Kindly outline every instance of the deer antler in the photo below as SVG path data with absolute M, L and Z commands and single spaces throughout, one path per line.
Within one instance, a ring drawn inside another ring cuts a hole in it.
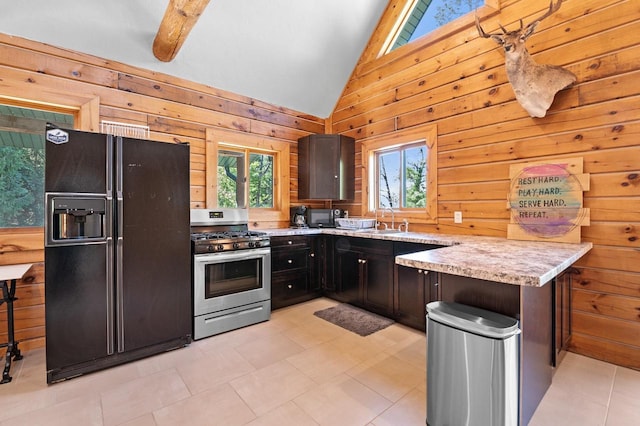
M 550 0 L 549 8 L 546 13 L 530 23 L 526 26 L 523 32 L 523 38 L 526 40 L 534 31 L 537 25 L 543 20 L 549 16 L 554 13 L 559 9 L 561 5 L 563 0 L 558 0 L 554 6 L 553 0 Z M 521 24 L 521 30 L 522 28 L 522 20 L 520 20 Z
M 480 24 L 479 18 L 477 14 L 475 16 L 475 22 L 477 30 L 480 36 L 485 38 L 489 38 L 493 36 L 497 36 L 501 34 L 498 34 L 486 33 L 482 28 Z
M 549 10 L 544 14 L 527 25 L 522 33 L 525 37 L 525 39 L 532 34 L 536 27 L 541 21 L 557 11 L 561 6 L 563 0 L 558 0 L 554 6 L 553 0 L 550 0 Z M 496 37 L 500 37 L 508 33 L 508 32 L 500 23 L 499 26 L 503 33 L 486 33 L 482 28 L 480 24 L 478 17 L 476 13 L 475 18 L 476 27 L 480 36 L 485 38 Z M 523 31 L 523 21 L 524 20 L 520 19 L 520 27 L 517 32 Z
M 477 14 L 475 16 L 475 21 L 477 30 L 480 36 L 486 38 L 491 38 L 500 44 L 503 44 L 504 40 L 504 35 L 507 34 L 507 30 L 501 25 L 500 26 L 501 30 L 503 31 L 502 34 L 496 33 L 486 33 L 482 28 L 480 24 Z
M 534 23 L 538 23 L 552 14 L 559 10 L 563 0 L 558 0 L 556 4 L 554 6 L 553 1 L 554 0 L 551 0 L 550 3 L 549 10 L 543 15 L 528 25 L 528 26 L 534 24 Z

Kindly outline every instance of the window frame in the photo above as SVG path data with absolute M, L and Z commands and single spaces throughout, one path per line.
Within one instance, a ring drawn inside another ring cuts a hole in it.
M 233 146 L 219 142 L 218 149 L 218 154 L 216 164 L 216 168 L 220 167 L 220 155 L 236 157 L 242 158 L 243 165 L 241 169 L 244 173 L 236 178 L 242 178 L 244 185 L 242 191 L 243 197 L 242 204 L 239 208 L 251 205 L 251 188 L 252 182 L 250 178 L 251 166 L 251 158 L 254 154 L 272 158 L 273 169 L 277 160 L 277 156 L 271 151 L 259 150 L 250 148 Z M 271 192 L 272 205 L 274 200 L 273 193 L 274 189 L 272 185 Z M 273 207 L 261 207 L 257 209 L 272 209 Z M 219 169 L 217 169 L 216 179 L 219 179 Z M 273 178 L 274 172 L 274 168 L 271 172 Z M 221 200 L 217 198 L 218 204 Z M 240 174 L 240 167 L 237 173 Z M 238 184 L 236 183 L 236 189 Z
M 381 39 L 378 43 L 376 47 L 377 54 L 373 53 L 376 59 L 401 51 L 398 55 L 404 55 L 408 51 L 421 48 L 425 45 L 448 36 L 470 25 L 474 25 L 475 17 L 476 14 L 481 17 L 501 11 L 501 0 L 484 0 L 484 5 L 436 28 L 432 31 L 394 49 L 392 48 L 403 29 L 408 19 L 410 18 L 418 0 L 408 0 L 402 4 L 402 8 L 399 13 L 390 15 L 390 21 L 387 25 L 388 33 L 385 38 Z
M 374 157 L 375 173 L 377 181 L 376 191 L 373 191 L 372 201 L 377 208 L 381 203 L 380 189 L 379 187 L 380 183 L 379 179 L 381 175 L 380 162 L 382 156 L 385 155 L 397 153 L 398 155 L 400 178 L 398 190 L 398 206 L 393 209 L 406 211 L 419 210 L 423 207 L 402 207 L 407 202 L 406 195 L 407 191 L 406 187 L 407 179 L 406 152 L 411 149 L 420 148 L 425 148 L 427 160 L 428 161 L 429 152 L 424 140 L 420 139 L 413 142 L 407 142 L 406 144 L 398 145 L 388 148 L 380 149 L 373 152 Z M 425 174 L 425 187 L 427 177 Z M 426 163 L 424 168 L 427 168 Z
M 290 146 L 288 142 L 275 139 L 270 139 L 253 134 L 208 128 L 206 132 L 205 155 L 206 208 L 213 209 L 218 208 L 217 179 L 217 170 L 218 152 L 228 150 L 244 150 L 256 153 L 273 155 L 274 159 L 273 182 L 274 180 L 273 208 L 248 208 L 250 220 L 256 221 L 259 217 L 260 221 L 289 221 L 289 200 L 288 193 Z M 248 207 L 249 188 L 247 187 L 245 194 L 246 202 Z
M 375 208 L 379 191 L 378 187 L 379 177 L 376 161 L 376 154 L 394 148 L 415 146 L 417 142 L 424 141 L 427 152 L 426 199 L 426 206 L 422 208 L 394 208 L 395 218 L 405 218 L 414 223 L 436 224 L 438 220 L 437 213 L 438 209 L 437 202 L 437 125 L 432 125 L 406 131 L 399 131 L 392 135 L 383 135 L 363 141 L 361 145 L 363 164 L 362 182 L 363 186 L 361 202 L 364 216 L 375 216 Z
M 63 89 L 55 89 L 39 92 L 32 98 L 25 98 L 25 88 L 19 85 L 3 87 L 4 93 L 0 94 L 0 103 L 7 105 L 23 108 L 41 110 L 64 114 L 72 115 L 75 130 L 94 131 L 99 128 L 99 122 L 100 98 L 95 96 L 75 95 L 71 96 L 67 93 L 63 93 Z M 22 227 L 0 228 L 0 246 L 4 237 L 10 238 L 14 235 L 37 233 L 44 236 L 44 226 L 28 226 Z M 36 243 L 33 249 L 31 245 L 24 247 L 24 251 L 41 249 Z

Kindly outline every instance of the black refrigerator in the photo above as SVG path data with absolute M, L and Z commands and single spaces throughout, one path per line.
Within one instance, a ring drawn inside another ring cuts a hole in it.
M 45 297 L 47 382 L 51 383 L 186 345 L 191 342 L 191 302 L 192 298 L 189 208 L 189 146 L 55 128 L 47 126 L 45 141 Z

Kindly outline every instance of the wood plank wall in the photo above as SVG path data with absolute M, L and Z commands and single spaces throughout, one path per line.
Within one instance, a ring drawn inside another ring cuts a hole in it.
M 470 15 L 452 30 L 438 31 L 376 60 L 383 37 L 383 29 L 391 26 L 394 14 L 403 7 L 404 0 L 391 0 L 378 28 L 348 83 L 328 125 L 335 132 L 353 136 L 359 141 L 425 125 L 438 125 L 438 225 L 412 225 L 413 230 L 506 237 L 509 215 L 506 204 L 509 187 L 508 171 L 511 164 L 583 156 L 585 173 L 591 173 L 591 190 L 584 193 L 585 206 L 591 209 L 591 226 L 582 228 L 582 240 L 594 242 L 594 249 L 576 264 L 572 287 L 573 305 L 572 316 L 573 326 L 572 351 L 625 366 L 640 368 L 640 83 L 640 2 L 632 0 L 565 0 L 559 11 L 542 22 L 527 43 L 530 52 L 538 62 L 564 66 L 576 74 L 579 79 L 574 87 L 559 93 L 545 118 L 531 119 L 516 101 L 506 76 L 502 49 L 491 40 L 479 38 Z M 528 22 L 541 15 L 548 6 L 548 0 L 504 0 L 487 2 L 497 8 L 484 7 L 479 11 L 485 31 L 496 32 L 499 24 L 517 30 L 520 17 Z M 463 224 L 453 224 L 453 211 L 463 211 Z M 344 205 L 358 213 L 359 205 Z
M 299 203 L 297 199 L 297 139 L 309 133 L 325 133 L 325 120 L 242 96 L 165 75 L 11 36 L 0 34 L 0 103 L 17 94 L 23 99 L 38 101 L 45 95 L 49 103 L 59 93 L 59 105 L 67 105 L 68 100 L 78 98 L 99 100 L 99 119 L 150 126 L 151 139 L 166 142 L 190 142 L 191 208 L 205 207 L 205 128 L 220 128 L 272 138 L 291 143 L 290 197 L 293 204 Z M 18 282 L 15 309 L 16 337 L 22 349 L 44 346 L 44 237 L 42 229 L 0 230 L 0 265 L 35 263 L 23 281 Z M 0 306 L 0 342 L 7 342 L 6 305 Z M 252 217 L 251 222 L 258 222 L 261 228 L 287 226 L 287 223 L 268 223 Z

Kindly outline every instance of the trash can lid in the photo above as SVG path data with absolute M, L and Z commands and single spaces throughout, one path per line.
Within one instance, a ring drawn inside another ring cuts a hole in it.
M 483 309 L 457 303 L 449 302 L 437 301 L 427 304 L 427 317 L 435 321 L 466 331 L 492 338 L 501 339 L 505 339 L 519 333 L 518 321 L 514 318 Z

